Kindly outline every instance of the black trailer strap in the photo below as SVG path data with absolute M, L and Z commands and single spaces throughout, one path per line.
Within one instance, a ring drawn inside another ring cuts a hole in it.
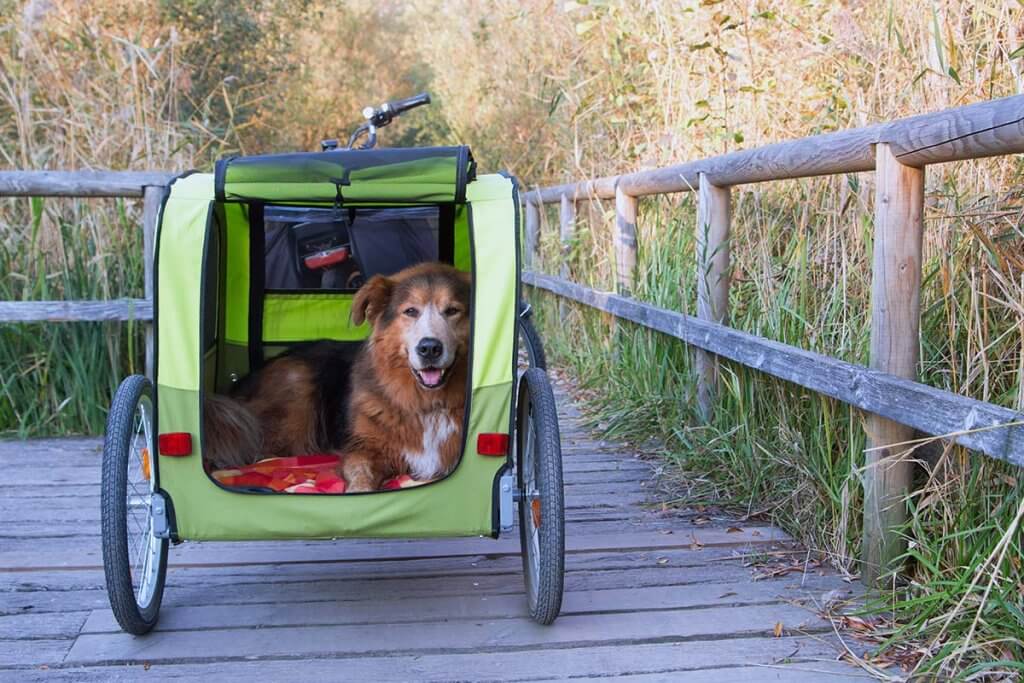
M 249 267 L 250 271 L 249 288 L 248 348 L 249 356 L 249 372 L 254 372 L 263 365 L 263 322 L 265 283 L 265 240 L 264 207 L 262 203 L 252 202 L 249 206 L 250 244 L 249 255 Z

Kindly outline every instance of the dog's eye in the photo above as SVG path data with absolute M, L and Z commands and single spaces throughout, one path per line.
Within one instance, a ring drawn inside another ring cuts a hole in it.
M 403 311 L 403 314 L 409 317 L 416 318 L 419 314 L 419 310 L 414 307 L 409 307 Z
M 452 317 L 462 312 L 458 308 L 451 306 L 444 310 L 444 315 L 447 317 Z

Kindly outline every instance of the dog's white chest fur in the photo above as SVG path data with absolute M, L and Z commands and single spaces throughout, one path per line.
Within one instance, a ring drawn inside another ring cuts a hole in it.
M 407 450 L 403 452 L 403 456 L 409 468 L 411 476 L 417 480 L 425 480 L 437 477 L 443 473 L 441 449 L 447 440 L 454 434 L 456 427 L 455 423 L 450 413 L 446 411 L 439 411 L 420 416 L 423 429 L 422 446 L 422 451 Z

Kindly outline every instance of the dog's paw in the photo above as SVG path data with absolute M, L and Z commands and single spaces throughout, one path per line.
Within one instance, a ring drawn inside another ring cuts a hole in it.
M 349 482 L 346 489 L 346 493 L 359 493 L 372 492 L 378 490 L 372 484 L 361 482 Z

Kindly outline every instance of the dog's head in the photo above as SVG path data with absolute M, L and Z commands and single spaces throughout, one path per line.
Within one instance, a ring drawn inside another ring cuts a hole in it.
M 375 353 L 380 353 L 394 365 L 404 362 L 420 387 L 426 390 L 435 390 L 443 387 L 459 363 L 465 364 L 469 338 L 470 280 L 469 275 L 442 263 L 427 263 L 414 266 L 388 277 L 374 275 L 355 295 L 351 316 L 356 325 L 368 319 L 373 327 L 371 342 Z

